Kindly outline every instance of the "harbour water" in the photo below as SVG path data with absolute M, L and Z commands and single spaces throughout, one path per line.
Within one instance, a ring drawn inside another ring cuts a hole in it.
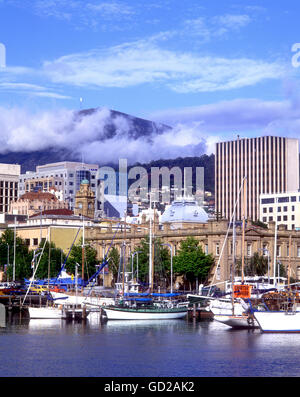
M 92 314 L 86 322 L 67 322 L 63 320 L 22 320 L 15 316 L 4 328 L 0 328 L 1 341 L 0 346 L 0 377 L 7 377 L 300 377 L 299 350 L 300 346 L 300 335 L 276 334 L 262 334 L 259 330 L 251 331 L 244 330 L 234 331 L 215 321 L 189 322 L 185 320 L 159 321 L 110 321 L 101 323 L 97 314 Z

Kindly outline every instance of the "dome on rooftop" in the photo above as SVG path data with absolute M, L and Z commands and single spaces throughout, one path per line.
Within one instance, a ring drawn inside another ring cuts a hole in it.
M 187 198 L 183 197 L 172 202 L 172 204 L 167 207 L 161 218 L 162 223 L 182 222 L 199 223 L 207 223 L 209 218 L 206 212 L 197 202 L 197 201 L 191 198 Z
M 85 179 L 81 181 L 81 184 L 89 184 L 89 181 L 86 179 Z

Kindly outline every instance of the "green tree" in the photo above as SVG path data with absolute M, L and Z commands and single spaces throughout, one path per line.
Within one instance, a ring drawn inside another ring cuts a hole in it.
M 214 258 L 210 255 L 206 255 L 203 251 L 201 246 L 199 245 L 199 241 L 192 237 L 189 237 L 185 240 L 181 241 L 179 250 L 174 257 L 173 263 L 174 267 L 174 272 L 185 277 L 186 280 L 190 282 L 190 286 L 196 281 L 204 283 L 212 266 L 214 262 Z
M 42 241 L 39 247 L 42 250 L 44 246 L 43 256 L 36 258 L 36 264 L 39 263 L 39 265 L 35 274 L 35 279 L 47 279 L 49 273 L 49 277 L 55 277 L 58 275 L 61 268 L 61 261 L 65 261 L 65 256 L 61 249 L 57 248 L 53 242 L 50 243 L 50 248 L 48 240 L 46 243 Z M 41 252 L 43 251 L 38 251 Z M 49 261 L 50 258 L 50 263 Z
M 112 247 L 109 252 L 108 257 L 108 263 L 109 271 L 112 273 L 114 282 L 118 281 L 117 280 L 120 262 L 120 256 L 117 248 L 116 247 Z
M 167 287 L 164 282 L 168 282 L 170 271 L 170 256 L 168 248 L 164 247 L 160 239 L 156 237 L 153 241 L 153 254 L 154 272 L 154 284 L 158 285 L 161 287 Z M 139 252 L 138 255 L 138 269 L 139 281 L 146 283 L 149 283 L 149 237 L 145 237 L 147 238 L 142 239 L 138 247 L 136 247 L 135 252 Z M 137 270 L 137 255 L 135 255 L 133 265 L 135 274 Z
M 31 262 L 32 255 L 24 241 L 20 237 L 16 236 L 15 257 L 15 281 L 22 281 L 32 275 Z M 14 250 L 14 231 L 10 229 L 6 229 L 2 234 L 0 238 L 0 266 L 3 271 L 5 263 L 7 266 L 6 276 L 7 280 L 13 280 L 13 272 Z
M 96 266 L 100 262 L 96 259 L 97 253 L 95 249 L 88 245 L 84 246 L 84 278 L 89 279 L 96 271 Z M 70 254 L 66 263 L 66 271 L 70 274 L 75 275 L 75 268 L 77 262 L 80 266 L 78 270 L 78 276 L 81 276 L 82 256 L 82 238 L 78 245 L 73 245 Z
M 263 276 L 267 273 L 268 269 L 268 258 L 264 256 L 258 255 L 260 254 L 256 252 L 251 258 L 245 257 L 244 264 L 245 262 L 244 269 L 244 275 L 247 276 Z M 238 261 L 237 259 L 237 266 L 236 266 L 238 274 L 241 275 L 242 261 L 240 258 Z

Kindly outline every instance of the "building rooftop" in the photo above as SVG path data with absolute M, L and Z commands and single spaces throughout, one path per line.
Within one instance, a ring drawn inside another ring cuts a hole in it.
M 39 192 L 28 192 L 20 196 L 19 200 L 31 200 L 29 201 L 36 200 L 46 200 L 51 201 L 49 200 L 57 201 L 57 197 L 53 194 L 48 192 L 43 192 L 37 191 Z
M 182 197 L 184 198 L 177 199 L 170 205 L 166 209 L 161 218 L 161 223 L 183 222 L 198 223 L 207 223 L 209 218 L 206 212 L 197 202 L 197 201 L 192 198 L 188 197 Z

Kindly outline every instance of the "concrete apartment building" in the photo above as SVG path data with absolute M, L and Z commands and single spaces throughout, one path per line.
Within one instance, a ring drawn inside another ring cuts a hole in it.
M 215 208 L 218 215 L 226 219 L 230 219 L 233 213 L 235 203 L 238 198 L 243 178 L 247 176 L 246 193 L 246 203 L 245 214 L 246 218 L 255 221 L 260 219 L 260 194 L 274 194 L 283 193 L 289 191 L 298 191 L 299 187 L 299 144 L 298 139 L 279 137 L 268 136 L 256 138 L 238 139 L 234 141 L 222 142 L 216 144 L 215 168 L 215 196 L 216 204 Z M 239 198 L 236 215 L 237 220 L 242 220 L 242 201 L 240 196 Z
M 295 191 L 293 192 L 288 192 L 277 194 L 264 194 L 260 196 L 260 221 L 267 224 L 270 222 L 274 222 L 281 225 L 285 225 L 288 230 L 300 230 L 300 191 Z
M 11 202 L 14 202 L 18 197 L 19 180 L 21 169 L 20 165 L 14 164 L 0 164 L 0 213 L 8 213 Z
M 37 171 L 28 171 L 20 176 L 19 196 L 20 196 L 27 192 L 41 190 L 44 192 L 49 192 L 54 186 L 60 193 L 61 191 L 62 200 L 68 202 L 69 208 L 73 210 L 75 206 L 75 200 L 76 192 L 79 191 L 82 180 L 87 180 L 90 184 L 92 190 L 99 202 L 104 201 L 97 197 L 97 186 L 96 177 L 99 166 L 96 164 L 87 164 L 80 162 L 72 162 L 65 161 L 61 162 L 53 163 L 35 167 Z

